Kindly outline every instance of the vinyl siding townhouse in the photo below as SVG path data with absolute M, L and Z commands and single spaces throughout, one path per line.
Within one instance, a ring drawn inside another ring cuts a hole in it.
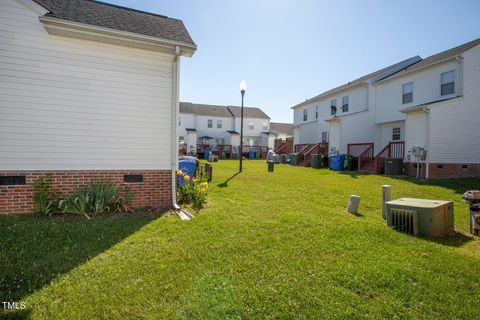
M 421 176 L 427 178 L 474 176 L 480 176 L 480 124 L 480 91 L 480 39 L 478 39 L 423 59 L 417 56 L 360 78 L 326 92 L 293 107 L 296 144 L 328 141 L 331 155 L 348 153 L 365 160 L 360 162 L 360 170 L 364 164 L 365 171 L 377 170 L 384 157 L 397 155 L 404 159 L 407 173 L 416 176 L 417 166 L 422 169 Z M 421 157 L 413 156 L 412 151 L 415 146 L 426 149 L 426 154 Z M 369 167 L 368 163 L 377 161 L 375 167 Z
M 178 98 L 180 57 L 191 57 L 197 48 L 181 20 L 98 2 L 83 0 L 68 1 L 50 0 L 0 0 L 0 214 L 31 212 L 34 208 L 31 200 L 33 181 L 47 173 L 53 173 L 54 186 L 59 193 L 73 192 L 74 186 L 85 184 L 94 179 L 111 180 L 131 189 L 134 194 L 132 205 L 162 208 L 172 207 L 175 201 L 173 177 L 177 162 L 177 142 Z
M 215 149 L 225 146 L 231 146 L 233 154 L 237 154 L 239 145 L 240 145 L 241 107 L 233 106 L 224 106 L 200 104 L 188 102 L 180 102 L 179 141 L 184 144 L 185 152 L 189 154 L 196 154 L 201 151 L 202 145 L 206 144 Z M 259 108 L 253 107 L 244 107 L 243 141 L 243 145 L 250 147 L 269 147 L 273 148 L 275 139 L 279 138 L 283 138 L 291 134 L 288 124 L 270 123 L 270 117 Z

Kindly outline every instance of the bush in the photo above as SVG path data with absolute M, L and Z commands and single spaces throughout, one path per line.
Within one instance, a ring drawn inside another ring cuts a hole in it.
M 122 198 L 120 187 L 116 184 L 112 182 L 99 182 L 93 181 L 84 188 L 77 188 L 73 194 L 67 196 L 59 202 L 59 208 L 65 213 L 81 214 L 90 219 L 91 217 L 107 213 L 114 213 L 131 211 L 130 210 L 127 205 L 132 198 L 132 194 L 129 189 Z
M 46 176 L 38 179 L 34 182 L 33 187 L 33 201 L 36 208 L 39 213 L 47 215 L 51 215 L 56 210 L 58 205 L 58 201 L 54 199 L 54 195 L 51 191 L 52 174 L 47 174 Z
M 180 203 L 190 204 L 191 203 L 193 207 L 197 211 L 202 208 L 204 203 L 206 202 L 208 191 L 208 183 L 196 178 L 191 179 L 191 177 L 184 173 L 180 169 L 177 172 L 177 180 L 183 180 L 184 184 L 180 187 L 181 186 L 177 187 L 178 197 Z

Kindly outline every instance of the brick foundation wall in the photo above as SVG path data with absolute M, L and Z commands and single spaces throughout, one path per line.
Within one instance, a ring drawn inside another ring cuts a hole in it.
M 111 181 L 119 184 L 124 191 L 130 189 L 133 194 L 133 198 L 129 205 L 131 208 L 145 207 L 159 209 L 171 208 L 172 203 L 171 186 L 171 170 L 131 170 L 121 171 L 113 170 L 85 171 L 81 171 L 0 171 L 0 176 L 25 176 L 26 180 L 26 185 L 0 185 L 0 214 L 29 213 L 34 211 L 35 209 L 32 199 L 33 193 L 33 183 L 38 179 L 45 176 L 48 172 L 52 174 L 52 191 L 59 193 L 60 196 L 73 192 L 76 186 L 84 186 L 93 180 L 100 181 Z M 124 175 L 143 175 L 143 182 L 128 183 L 124 182 Z
M 433 163 L 429 163 L 429 179 L 455 178 L 472 177 L 476 177 L 480 176 L 480 163 L 476 164 L 469 163 L 471 164 Z M 412 177 L 416 177 L 416 170 L 415 163 L 405 163 L 405 170 L 406 174 Z M 426 165 L 422 163 L 422 171 L 421 178 L 425 178 Z

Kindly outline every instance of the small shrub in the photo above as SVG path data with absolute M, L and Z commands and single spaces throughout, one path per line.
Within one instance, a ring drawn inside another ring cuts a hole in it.
M 46 176 L 38 179 L 34 182 L 33 187 L 33 201 L 36 208 L 39 213 L 47 215 L 51 215 L 57 208 L 58 204 L 57 200 L 54 199 L 54 195 L 51 191 L 51 185 L 52 179 L 51 174 L 47 174 Z
M 91 219 L 91 216 L 101 215 L 107 213 L 114 213 L 130 211 L 127 204 L 132 200 L 132 194 L 130 190 L 126 191 L 124 196 L 122 196 L 119 185 L 112 182 L 99 182 L 93 181 L 84 188 L 77 188 L 73 194 L 67 196 L 59 202 L 59 207 L 64 213 L 83 214 L 87 219 Z
M 201 209 L 206 201 L 208 193 L 208 183 L 196 178 L 191 179 L 188 175 L 184 173 L 180 170 L 177 170 L 177 181 L 183 180 L 184 184 L 177 188 L 179 202 L 182 203 L 189 204 L 191 203 L 194 209 L 197 210 Z

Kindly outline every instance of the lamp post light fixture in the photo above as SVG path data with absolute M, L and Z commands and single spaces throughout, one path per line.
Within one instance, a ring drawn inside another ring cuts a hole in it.
M 244 97 L 246 89 L 246 84 L 244 80 L 242 80 L 240 84 L 241 100 L 242 98 L 241 107 L 241 117 L 240 136 L 240 150 L 239 148 L 240 153 L 239 172 L 242 172 L 243 149 L 243 124 L 244 104 Z

